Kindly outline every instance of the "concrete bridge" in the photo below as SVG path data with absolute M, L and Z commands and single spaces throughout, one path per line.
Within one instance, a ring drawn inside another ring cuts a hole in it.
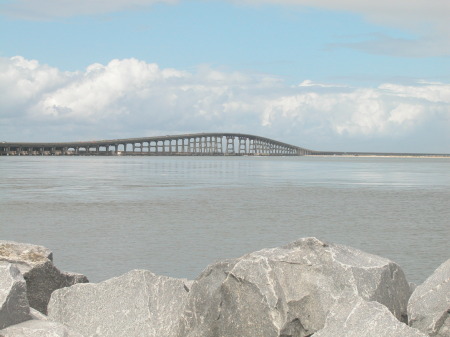
M 16 143 L 4 142 L 0 143 L 0 155 L 117 155 L 193 155 L 197 156 L 234 155 L 277 156 L 297 156 L 319 154 L 320 152 L 310 150 L 263 137 L 252 135 L 236 133 L 199 133 L 195 134 L 172 135 L 152 137 L 76 142 L 48 143 Z

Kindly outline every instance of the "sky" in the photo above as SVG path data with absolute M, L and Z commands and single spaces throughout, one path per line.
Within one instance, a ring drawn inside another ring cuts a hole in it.
M 0 141 L 46 142 L 96 140 L 206 132 L 235 132 L 257 135 L 315 150 L 450 153 L 450 0 L 242 0 L 238 1 L 138 0 L 0 0 Z

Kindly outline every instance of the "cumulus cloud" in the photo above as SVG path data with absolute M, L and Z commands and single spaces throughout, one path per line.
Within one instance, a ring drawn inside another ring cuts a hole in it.
M 203 66 L 192 72 L 161 68 L 157 65 L 134 59 L 114 60 L 105 65 L 93 64 L 83 71 L 65 72 L 22 57 L 0 58 L 0 133 L 5 140 L 28 141 L 43 141 L 133 137 L 192 132 L 241 132 L 266 136 L 312 148 L 332 148 L 337 140 L 345 140 L 350 144 L 364 140 L 396 140 L 409 138 L 424 138 L 423 127 L 436 127 L 448 135 L 450 130 L 450 84 L 421 82 L 408 85 L 387 83 L 374 88 L 355 88 L 306 80 L 296 86 L 289 86 L 274 77 L 236 72 L 225 72 Z M 429 137 L 440 137 L 445 151 L 450 152 L 449 143 L 442 140 L 442 136 L 430 129 Z
M 0 84 L 2 88 L 0 94 L 3 113 L 7 113 L 10 109 L 16 108 L 17 104 L 34 101 L 39 99 L 43 93 L 54 89 L 64 84 L 70 79 L 71 75 L 66 74 L 66 76 L 56 69 L 45 65 L 40 65 L 36 60 L 27 60 L 22 57 L 17 56 L 9 59 L 1 59 L 0 64 Z

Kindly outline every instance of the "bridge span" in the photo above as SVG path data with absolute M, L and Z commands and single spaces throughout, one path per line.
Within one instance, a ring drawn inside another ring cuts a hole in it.
M 0 155 L 92 155 L 97 156 L 102 155 L 106 156 L 121 155 L 156 155 L 185 156 L 190 155 L 199 156 L 232 155 L 277 156 L 297 156 L 318 154 L 319 152 L 288 144 L 267 138 L 253 135 L 236 133 L 199 133 L 197 134 L 169 135 L 154 137 L 76 142 L 44 143 L 24 143 L 4 142 L 0 143 Z

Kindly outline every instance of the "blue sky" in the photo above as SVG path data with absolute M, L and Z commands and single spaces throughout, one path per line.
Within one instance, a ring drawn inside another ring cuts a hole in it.
M 450 29 L 446 21 L 450 15 L 450 2 L 417 0 L 390 2 L 386 0 L 372 1 L 333 0 L 235 1 L 69 0 L 0 1 L 0 139 L 8 141 L 45 141 L 99 139 L 150 136 L 164 134 L 223 131 L 256 134 L 319 150 L 417 152 L 450 152 Z

